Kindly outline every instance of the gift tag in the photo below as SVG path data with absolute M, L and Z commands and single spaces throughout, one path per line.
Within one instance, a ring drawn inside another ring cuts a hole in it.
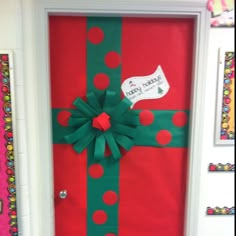
M 132 107 L 137 102 L 141 100 L 148 99 L 157 99 L 161 98 L 166 95 L 170 87 L 166 78 L 162 70 L 161 66 L 158 66 L 156 70 L 153 74 L 146 76 L 138 76 L 132 77 L 127 79 L 122 83 L 121 88 L 124 94 L 133 104 Z

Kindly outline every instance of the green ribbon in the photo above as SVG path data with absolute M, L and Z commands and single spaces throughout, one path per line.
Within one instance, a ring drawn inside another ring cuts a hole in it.
M 107 145 L 112 153 L 111 157 L 115 160 L 119 160 L 122 156 L 120 149 L 121 147 L 128 151 L 135 145 L 133 141 L 137 133 L 136 127 L 137 129 L 139 122 L 138 114 L 129 108 L 132 104 L 129 99 L 125 98 L 117 102 L 117 94 L 107 89 L 104 94 L 98 96 L 93 92 L 91 92 L 86 95 L 87 103 L 78 97 L 73 104 L 76 108 L 72 113 L 67 124 L 73 128 L 72 132 L 64 136 L 65 141 L 69 144 L 73 144 L 74 150 L 78 153 L 80 153 L 89 146 L 90 143 L 94 143 L 94 160 L 101 160 L 105 158 L 105 150 Z M 104 131 L 97 129 L 92 126 L 93 119 L 100 115 L 100 114 L 104 112 L 109 115 L 111 127 Z

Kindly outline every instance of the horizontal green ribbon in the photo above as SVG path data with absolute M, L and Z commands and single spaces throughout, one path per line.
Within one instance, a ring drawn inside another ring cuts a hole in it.
M 189 126 L 188 122 L 184 127 L 178 127 L 174 125 L 172 120 L 174 115 L 181 110 L 152 110 L 153 116 L 154 114 L 154 119 L 153 123 L 147 126 L 141 125 L 139 120 L 139 116 L 140 110 L 132 110 L 132 113 L 135 113 L 135 115 L 129 116 L 129 120 L 126 119 L 126 115 L 130 112 L 130 110 L 122 117 L 121 117 L 123 125 L 127 125 L 131 124 L 138 124 L 136 131 L 136 136 L 132 141 L 135 146 L 142 146 L 163 147 L 156 140 L 156 136 L 159 131 L 164 130 L 168 130 L 172 135 L 172 139 L 165 147 L 188 147 L 188 130 Z M 62 144 L 66 143 L 64 137 L 70 134 L 75 131 L 75 126 L 63 126 L 58 123 L 57 118 L 60 112 L 64 111 L 68 111 L 72 113 L 76 113 L 76 110 L 72 109 L 67 109 L 60 108 L 56 109 L 52 109 L 53 131 L 53 144 Z M 116 143 L 122 142 L 120 140 L 119 133 L 116 133 Z M 183 111 L 189 116 L 189 110 Z M 71 118 L 68 122 L 70 123 Z M 125 136 L 120 135 L 124 138 Z M 128 145 L 126 141 L 126 145 Z

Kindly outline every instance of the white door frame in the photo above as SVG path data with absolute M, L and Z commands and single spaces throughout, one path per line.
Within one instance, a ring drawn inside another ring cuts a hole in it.
M 29 166 L 29 170 L 21 168 L 21 171 L 29 171 L 30 178 L 27 180 L 29 192 L 28 197 L 30 209 L 30 222 L 19 222 L 23 232 L 30 232 L 30 235 L 39 236 L 54 236 L 54 207 L 53 184 L 52 145 L 51 125 L 49 75 L 48 16 L 53 14 L 62 15 L 131 16 L 154 17 L 178 17 L 183 18 L 190 17 L 195 19 L 194 64 L 191 104 L 192 108 L 191 113 L 189 142 L 190 146 L 189 151 L 189 168 L 187 198 L 185 236 L 198 236 L 199 202 L 201 162 L 202 158 L 202 138 L 204 110 L 204 104 L 206 80 L 205 76 L 206 68 L 208 34 L 210 25 L 209 21 L 210 15 L 206 8 L 206 0 L 162 0 L 164 1 L 145 0 L 141 1 L 137 0 L 116 1 L 112 0 L 57 0 L 22 0 L 22 21 L 24 66 L 24 71 L 25 95 L 27 130 L 27 153 Z M 24 194 L 19 192 L 19 197 Z M 17 206 L 21 208 L 21 203 Z M 17 218 L 21 219 L 21 215 Z

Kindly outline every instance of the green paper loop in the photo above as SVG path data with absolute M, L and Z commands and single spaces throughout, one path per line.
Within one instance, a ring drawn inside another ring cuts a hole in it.
M 132 102 L 126 98 L 123 98 L 120 102 L 115 108 L 112 112 L 111 115 L 115 117 L 115 119 L 120 119 L 127 110 L 129 110 L 129 109 L 132 104 Z
M 121 146 L 126 150 L 128 151 L 129 150 L 134 146 L 134 142 L 128 137 L 120 135 L 116 135 L 116 139 L 117 143 Z
M 120 134 L 128 136 L 132 138 L 134 138 L 136 136 L 137 132 L 136 133 L 136 128 L 131 127 L 126 125 L 119 124 L 115 124 L 113 128 L 114 131 Z
M 109 132 L 104 133 L 105 138 L 110 149 L 113 157 L 115 160 L 119 160 L 117 159 L 121 158 L 121 154 L 118 146 L 112 134 L 110 133 L 112 132 L 107 131 Z
M 73 105 L 75 105 L 85 116 L 86 117 L 92 117 L 96 115 L 97 115 L 96 111 L 90 106 L 86 103 L 80 98 L 79 97 L 74 101 Z
M 68 122 L 69 126 L 77 127 L 85 123 L 85 122 L 90 121 L 86 118 L 82 118 L 74 117 L 70 117 L 70 118 Z
M 86 133 L 88 134 L 84 137 L 78 140 L 73 147 L 74 148 L 76 152 L 81 153 L 84 149 L 88 148 L 87 147 L 93 140 L 96 135 L 96 134 L 93 130 L 93 132 Z
M 108 90 L 105 92 L 105 96 L 103 106 L 103 108 L 106 112 L 108 108 L 108 111 L 112 108 L 114 107 L 116 99 L 117 99 L 116 97 L 116 93 L 112 91 Z
M 100 136 L 96 138 L 95 145 L 94 158 L 97 160 L 102 160 L 104 157 L 105 149 L 106 145 L 106 141 L 104 136 L 102 135 L 100 135 Z
M 91 121 L 88 121 L 88 122 L 84 124 L 84 125 L 79 128 L 74 132 L 73 133 L 68 135 L 64 137 L 66 141 L 68 144 L 72 144 L 76 142 L 78 140 L 85 136 L 89 131 L 91 126 Z
M 102 110 L 101 106 L 98 101 L 96 95 L 92 92 L 91 92 L 87 94 L 87 98 L 88 104 L 96 110 L 96 111 L 101 112 L 102 112 Z

